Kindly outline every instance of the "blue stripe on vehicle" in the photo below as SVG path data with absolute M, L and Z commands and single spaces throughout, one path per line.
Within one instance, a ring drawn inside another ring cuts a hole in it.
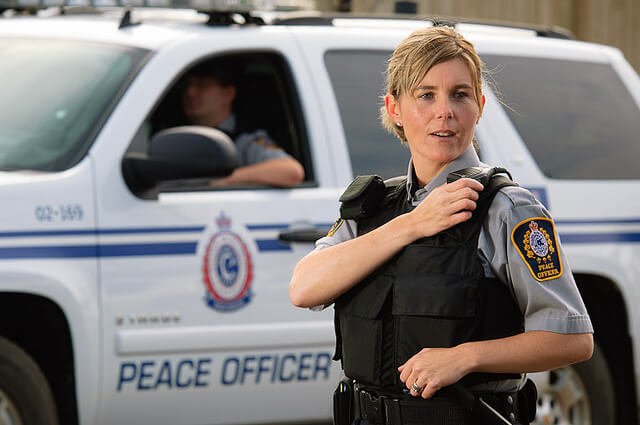
M 555 224 L 570 225 L 597 225 L 620 224 L 640 224 L 640 218 L 621 218 L 619 219 L 566 219 L 554 220 Z
M 0 238 L 32 237 L 44 237 L 67 236 L 92 235 L 97 235 L 97 229 L 82 229 L 80 230 L 65 230 L 43 231 L 22 231 L 0 232 Z
M 289 244 L 280 241 L 276 239 L 256 239 L 256 243 L 259 251 L 291 251 L 292 249 Z
M 288 224 L 247 224 L 246 227 L 248 231 L 255 231 L 276 230 L 282 230 L 289 229 L 291 226 Z M 312 225 L 319 228 L 324 228 L 329 229 L 334 223 L 317 223 Z
M 98 245 L 60 246 L 14 247 L 4 247 L 0 248 L 0 259 L 55 258 L 80 258 L 146 256 L 194 254 L 196 252 L 197 242 L 177 242 L 173 243 L 120 244 Z
M 166 233 L 201 232 L 205 230 L 205 226 L 192 226 L 190 227 L 160 227 L 138 228 L 124 228 L 120 229 L 116 228 L 112 229 L 98 229 L 97 234 L 130 234 L 153 233 Z
M 74 230 L 55 230 L 33 231 L 22 231 L 0 232 L 0 238 L 23 237 L 45 237 L 68 236 L 95 235 L 130 234 L 144 234 L 196 232 L 201 232 L 206 228 L 203 226 L 193 226 L 189 227 L 159 227 L 137 228 L 80 229 Z
M 640 233 L 561 233 L 560 238 L 563 244 L 572 244 L 595 243 L 617 243 L 640 242 Z
M 174 242 L 172 243 L 157 243 L 135 244 L 124 244 L 102 245 L 98 246 L 100 257 L 138 256 L 174 255 L 180 255 L 193 254 L 196 252 L 197 242 Z
M 247 224 L 246 226 L 247 230 L 252 231 L 273 230 L 283 230 L 289 228 L 289 224 Z
M 49 246 L 27 247 L 4 247 L 0 248 L 0 259 L 55 258 L 80 258 L 97 257 L 97 245 L 84 245 L 82 246 Z

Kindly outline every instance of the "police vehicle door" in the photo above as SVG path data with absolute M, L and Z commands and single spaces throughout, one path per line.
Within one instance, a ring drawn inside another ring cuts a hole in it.
M 100 423 L 129 423 L 134 414 L 137 424 L 219 423 L 224 424 L 294 419 L 327 419 L 330 415 L 329 393 L 339 378 L 338 365 L 331 361 L 334 340 L 330 310 L 316 314 L 292 307 L 288 298 L 288 283 L 294 264 L 314 246 L 310 243 L 282 243 L 278 237 L 287 231 L 294 240 L 302 240 L 296 229 L 327 229 L 335 218 L 338 193 L 333 175 L 328 148 L 302 147 L 314 161 L 306 166 L 311 174 L 303 185 L 289 189 L 266 188 L 210 190 L 184 189 L 161 193 L 149 199 L 131 191 L 121 176 L 120 163 L 135 134 L 144 130 L 144 124 L 172 84 L 196 61 L 213 53 L 212 46 L 281 55 L 289 65 L 302 115 L 322 117 L 316 95 L 302 93 L 311 89 L 310 72 L 306 69 L 295 44 L 283 32 L 265 28 L 234 32 L 233 37 L 220 33 L 213 39 L 204 38 L 176 44 L 153 57 L 134 82 L 111 117 L 94 148 L 100 247 L 103 345 L 103 392 Z M 327 140 L 320 119 L 307 120 L 303 140 Z M 258 37 L 254 31 L 266 31 Z

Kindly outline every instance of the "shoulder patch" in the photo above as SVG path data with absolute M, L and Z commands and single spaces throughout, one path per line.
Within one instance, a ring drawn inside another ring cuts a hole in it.
M 329 237 L 333 236 L 336 232 L 341 226 L 344 222 L 344 220 L 342 219 L 338 219 L 332 226 L 329 230 L 327 234 L 328 238 Z
M 544 217 L 533 217 L 525 220 L 516 225 L 511 236 L 512 242 L 534 278 L 540 282 L 554 279 L 559 277 L 563 274 L 561 258 L 559 253 L 556 234 L 553 221 Z

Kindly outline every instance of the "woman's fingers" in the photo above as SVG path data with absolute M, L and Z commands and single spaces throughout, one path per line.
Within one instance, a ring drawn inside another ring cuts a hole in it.
M 456 382 L 464 376 L 467 372 L 463 367 L 457 367 L 459 363 L 468 363 L 463 359 L 455 348 L 424 348 L 413 356 L 404 364 L 398 368 L 400 375 L 400 379 L 409 391 L 410 394 L 415 397 L 430 398 L 439 390 L 444 387 Z
M 428 204 L 438 205 L 442 207 L 452 206 L 467 208 L 471 205 L 468 201 L 474 202 L 471 208 L 475 208 L 475 203 L 479 198 L 479 192 L 482 191 L 483 187 L 479 182 L 471 179 L 462 179 L 453 183 L 445 185 L 435 189 L 424 201 Z M 458 201 L 463 201 L 466 203 L 460 204 Z M 454 208 L 453 211 L 459 211 Z
M 451 184 L 443 186 L 443 190 L 446 194 L 443 200 L 451 204 L 455 204 L 457 202 L 462 200 L 467 201 L 471 201 L 475 203 L 479 198 L 479 193 L 482 189 L 482 184 L 470 179 L 465 179 L 464 185 L 457 184 L 461 181 L 457 181 Z M 455 186 L 452 188 L 448 188 L 448 186 Z
M 440 388 L 431 385 L 427 385 L 420 394 L 422 398 L 427 399 L 431 398 Z
M 477 192 L 481 192 L 485 187 L 479 182 L 473 179 L 467 178 L 463 178 L 455 181 L 456 182 L 446 184 L 442 186 L 442 187 L 451 192 L 467 187 Z
M 417 371 L 408 375 L 406 382 L 404 381 L 405 385 L 409 390 L 410 394 L 415 397 L 421 397 L 426 399 L 432 397 L 441 387 L 438 382 L 427 377 L 423 377 L 422 374 L 417 372 Z
M 453 183 L 440 186 L 430 193 L 424 201 L 420 203 L 412 213 L 417 218 L 417 222 L 423 236 L 430 236 L 467 220 L 471 217 L 471 212 L 476 209 L 476 203 L 479 198 L 478 191 L 484 189 L 481 183 L 471 179 L 461 179 Z

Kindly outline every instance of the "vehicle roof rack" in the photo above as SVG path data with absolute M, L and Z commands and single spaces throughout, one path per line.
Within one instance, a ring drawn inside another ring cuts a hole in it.
M 348 21 L 378 20 L 392 22 L 392 21 L 405 22 L 410 20 L 417 21 L 421 20 L 435 26 L 446 25 L 455 27 L 461 24 L 470 25 L 482 25 L 513 29 L 517 29 L 533 31 L 537 36 L 544 37 L 566 39 L 575 39 L 575 36 L 567 29 L 557 26 L 549 26 L 530 24 L 512 23 L 499 21 L 485 20 L 474 20 L 462 18 L 444 17 L 438 17 L 423 15 L 418 15 L 414 16 L 403 14 L 362 14 L 340 13 L 322 13 L 310 14 L 296 12 L 294 13 L 281 15 L 273 19 L 272 24 L 279 25 L 334 26 L 334 20 L 338 19 Z
M 209 18 L 206 25 L 219 25 L 223 26 L 235 24 L 244 25 L 254 24 L 257 25 L 264 25 L 265 23 L 263 19 L 248 12 L 225 12 L 202 10 L 197 10 L 200 12 L 206 14 Z
M 313 5 L 313 0 L 0 0 L 0 13 L 11 10 L 17 13 L 29 13 L 33 14 L 46 9 L 59 8 L 61 14 L 77 9 L 98 13 L 106 8 L 122 7 L 129 8 L 142 8 L 185 9 L 195 10 L 209 16 L 208 23 L 212 25 L 249 24 L 264 24 L 264 20 L 258 15 L 265 12 L 286 11 L 308 9 Z

